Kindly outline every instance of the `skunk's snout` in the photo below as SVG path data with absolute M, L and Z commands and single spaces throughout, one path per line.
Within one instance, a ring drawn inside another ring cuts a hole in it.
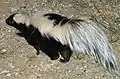
M 13 19 L 13 18 L 15 14 L 10 15 L 6 20 L 5 20 L 8 25 L 14 26 L 16 23 Z

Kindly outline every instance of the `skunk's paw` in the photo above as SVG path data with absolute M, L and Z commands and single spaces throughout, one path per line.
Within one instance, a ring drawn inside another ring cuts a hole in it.
M 51 60 L 57 60 L 59 57 L 59 55 L 57 56 L 50 57 Z
M 60 58 L 60 62 L 62 63 L 66 63 L 70 60 L 61 59 Z

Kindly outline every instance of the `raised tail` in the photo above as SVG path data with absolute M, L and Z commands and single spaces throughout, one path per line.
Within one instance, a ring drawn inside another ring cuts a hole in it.
M 68 44 L 73 51 L 88 53 L 86 54 L 91 55 L 94 57 L 97 62 L 101 63 L 104 67 L 106 69 L 111 72 L 113 72 L 117 74 L 118 74 L 118 69 L 116 59 L 113 53 L 113 51 L 110 44 L 109 43 L 105 35 L 101 29 L 100 29 L 98 24 L 90 20 L 86 21 L 87 20 L 83 21 L 85 20 L 71 20 L 67 23 L 69 24 L 70 24 L 70 25 L 66 31 L 65 39 L 66 39 Z

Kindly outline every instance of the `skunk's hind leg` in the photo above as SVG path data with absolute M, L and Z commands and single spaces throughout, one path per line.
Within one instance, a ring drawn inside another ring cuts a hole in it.
M 59 53 L 55 51 L 47 51 L 39 49 L 41 48 L 39 43 L 36 44 L 32 46 L 36 49 L 37 53 L 38 56 L 40 53 L 40 51 L 42 51 L 47 55 L 49 56 L 51 60 L 57 60 L 59 57 Z
M 60 55 L 64 58 L 59 60 L 62 62 L 68 62 L 70 60 L 70 56 L 71 57 L 73 52 L 71 51 L 69 47 L 64 47 L 62 51 L 61 50 Z

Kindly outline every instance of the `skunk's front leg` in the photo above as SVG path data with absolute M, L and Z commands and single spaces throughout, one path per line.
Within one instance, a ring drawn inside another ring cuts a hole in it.
M 34 45 L 33 47 L 35 48 L 37 52 L 36 53 L 38 56 L 40 54 L 40 50 L 39 45 Z
M 57 60 L 59 58 L 59 54 L 57 52 L 56 54 L 49 56 L 51 60 Z
M 70 60 L 70 56 L 71 57 L 73 52 L 71 51 L 69 47 L 64 47 L 62 51 L 60 53 L 63 58 L 64 59 L 60 59 L 60 61 L 64 63 L 64 62 L 68 62 Z

